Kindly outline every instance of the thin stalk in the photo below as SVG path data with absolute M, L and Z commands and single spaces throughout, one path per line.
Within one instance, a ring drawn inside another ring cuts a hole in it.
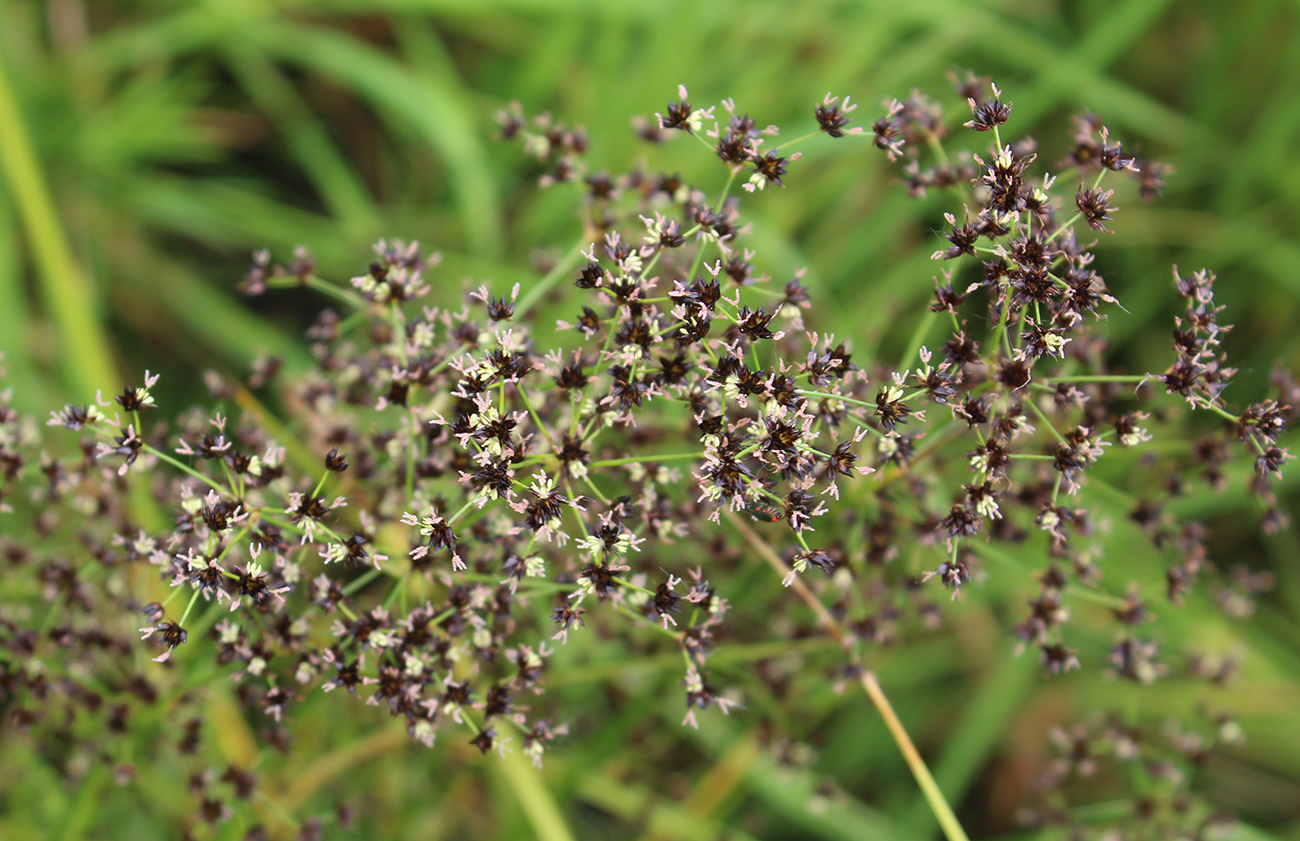
M 1072 384 L 1077 383 L 1100 383 L 1104 382 L 1127 383 L 1138 383 L 1144 380 L 1153 379 L 1152 375 L 1083 375 L 1081 376 L 1069 376 L 1042 378 L 1040 382 L 1051 385 L 1062 383 Z
M 519 301 L 516 306 L 516 318 L 521 318 L 525 315 L 549 292 L 552 287 L 576 265 L 581 254 L 581 249 L 588 243 L 588 239 L 584 236 L 568 251 L 544 277 L 530 288 Z
M 873 672 L 863 667 L 859 657 L 851 650 L 847 634 L 825 606 L 797 575 L 791 582 L 791 587 L 816 615 L 820 624 L 846 653 L 852 664 L 858 667 L 860 683 L 868 697 L 881 715 L 890 733 L 918 784 L 925 799 L 948 841 L 970 841 L 967 836 L 879 684 Z M 771 547 L 734 512 L 726 511 L 727 517 L 750 545 L 783 578 L 788 568 Z
M 197 586 L 194 590 L 190 600 L 181 618 L 177 624 L 183 627 L 183 626 L 199 597 L 201 591 Z
M 1059 433 L 1043 411 L 1041 410 L 1033 400 L 1028 400 L 1024 403 L 1031 408 L 1050 432 L 1057 442 L 1062 444 L 1066 443 L 1064 437 Z
M 878 408 L 877 404 L 855 399 L 845 396 L 831 393 L 801 389 L 798 393 L 805 397 L 813 397 L 825 399 L 834 399 L 849 404 L 874 409 Z
M 926 336 L 936 320 L 938 314 L 934 311 L 927 308 L 925 315 L 917 325 L 909 342 L 906 353 L 903 357 L 898 370 L 903 373 L 911 366 L 913 359 L 917 356 Z
M 208 485 L 222 495 L 232 494 L 230 490 L 222 486 L 203 474 L 167 454 L 145 443 L 143 450 L 189 475 Z
M 949 841 L 968 841 L 966 834 L 909 736 L 879 684 L 874 672 L 862 668 L 859 673 L 859 680 L 865 692 L 876 707 L 905 759 L 927 802 Z
M 705 454 L 704 452 L 694 452 L 692 453 L 666 454 L 655 455 L 651 454 L 640 456 L 603 460 L 591 462 L 588 466 L 592 468 L 614 466 L 637 463 L 651 463 L 702 458 Z

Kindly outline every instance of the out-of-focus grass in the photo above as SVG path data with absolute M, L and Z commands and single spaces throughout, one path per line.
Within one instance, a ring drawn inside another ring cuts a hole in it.
M 1065 150 L 1068 114 L 1087 108 L 1103 114 L 1114 135 L 1176 165 L 1165 197 L 1152 207 L 1121 191 L 1117 234 L 1102 241 L 1100 270 L 1130 313 L 1110 318 L 1111 342 L 1133 367 L 1165 365 L 1173 307 L 1169 264 L 1217 271 L 1243 397 L 1261 392 L 1274 358 L 1300 363 L 1300 166 L 1300 34 L 1295 3 L 1146 0 L 1079 2 L 650 2 L 359 0 L 182 3 L 115 0 L 9 0 L 0 6 L 0 59 L 15 108 L 1 111 L 5 169 L 0 205 L 0 336 L 18 406 L 41 411 L 153 368 L 175 401 L 200 394 L 195 372 L 210 367 L 240 373 L 260 350 L 303 364 L 304 296 L 243 302 L 231 292 L 253 249 L 311 245 L 324 274 L 341 278 L 367 261 L 369 244 L 381 236 L 414 238 L 443 251 L 446 301 L 472 280 L 501 289 L 542 276 L 531 267 L 536 250 L 566 248 L 578 235 L 568 191 L 536 192 L 526 160 L 491 141 L 493 111 L 513 98 L 589 128 L 593 160 L 620 170 L 636 159 L 720 185 L 718 162 L 685 143 L 649 150 L 635 144 L 628 117 L 655 111 L 685 82 L 698 104 L 730 96 L 763 125 L 812 126 L 811 107 L 828 89 L 860 100 L 859 124 L 874 119 L 880 99 L 922 87 L 946 95 L 945 71 L 968 67 L 995 77 L 1015 104 L 1011 129 L 1036 135 L 1049 162 Z M 557 656 L 554 677 L 584 716 L 541 774 L 479 760 L 463 743 L 417 751 L 377 713 L 330 718 L 330 706 L 310 703 L 300 714 L 298 750 L 321 759 L 305 770 L 271 755 L 258 770 L 299 814 L 309 814 L 318 793 L 352 793 L 367 837 L 718 838 L 932 838 L 936 830 L 883 727 L 863 702 L 826 692 L 802 699 L 789 727 L 823 747 L 809 772 L 782 771 L 761 755 L 743 717 L 710 721 L 699 733 L 681 729 L 675 658 L 625 657 L 580 639 Z M 1050 726 L 1095 705 L 1128 705 L 1126 688 L 1076 676 L 1044 683 L 1000 629 L 1023 601 L 1023 574 L 1001 582 L 994 562 L 984 594 L 954 609 L 955 631 L 874 663 L 944 788 L 977 835 L 1000 835 Z M 908 201 L 868 142 L 817 143 L 790 171 L 790 187 L 749 198 L 766 270 L 781 276 L 803 265 L 821 305 L 816 323 L 890 356 L 905 345 L 936 268 L 927 260 L 947 197 Z M 1230 521 L 1245 512 L 1190 496 L 1183 505 L 1222 527 L 1223 544 L 1278 572 L 1279 590 L 1252 625 L 1230 625 L 1203 599 L 1161 610 L 1166 635 L 1218 651 L 1248 651 L 1241 681 L 1212 702 L 1238 711 L 1252 740 L 1236 763 L 1210 767 L 1202 784 L 1278 838 L 1300 838 L 1300 732 L 1290 715 L 1300 698 L 1300 580 L 1295 533 L 1245 544 Z M 125 791 L 94 775 L 71 791 L 14 737 L 0 755 L 0 838 L 162 837 L 188 812 L 182 767 L 150 767 Z M 804 656 L 821 669 L 833 654 L 766 650 L 758 640 L 717 656 L 727 678 L 744 686 L 750 660 Z M 1143 715 L 1185 714 L 1199 697 L 1176 681 L 1142 693 Z M 222 749 L 240 754 L 242 722 L 231 716 Z M 822 779 L 837 784 L 820 809 L 808 809 Z M 1111 640 L 1077 641 L 1103 652 Z M 1250 827 L 1239 838 L 1270 837 Z

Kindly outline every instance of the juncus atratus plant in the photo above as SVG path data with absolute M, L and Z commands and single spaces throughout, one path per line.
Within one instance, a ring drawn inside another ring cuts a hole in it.
M 588 168 L 584 132 L 512 107 L 498 115 L 503 138 L 520 140 L 542 169 L 541 184 L 580 192 L 581 242 L 529 288 L 480 285 L 449 305 L 435 255 L 404 241 L 379 242 L 373 262 L 348 282 L 322 279 L 305 249 L 283 265 L 260 252 L 240 287 L 251 296 L 308 286 L 335 299 L 309 330 L 316 368 L 289 372 L 267 359 L 246 383 L 209 376 L 220 409 L 177 411 L 153 374 L 111 399 L 67 406 L 48 421 L 81 446 L 69 457 L 46 454 L 64 445 L 5 407 L 0 415 L 3 490 L 31 520 L 6 526 L 7 574 L 30 580 L 25 602 L 4 607 L 2 684 L 8 719 L 44 743 L 76 730 L 80 763 L 114 761 L 93 739 L 126 738 L 139 719 L 170 721 L 176 750 L 199 754 L 208 729 L 186 704 L 205 680 L 234 680 L 238 702 L 267 723 L 266 742 L 289 752 L 296 705 L 318 692 L 352 696 L 402 719 L 414 741 L 465 740 L 484 752 L 520 750 L 539 763 L 571 722 L 562 698 L 547 692 L 552 655 L 580 634 L 679 654 L 683 724 L 697 727 L 723 713 L 750 715 L 745 693 L 710 667 L 715 649 L 779 633 L 831 637 L 793 673 L 772 659 L 756 663 L 747 690 L 785 699 L 799 680 L 859 684 L 880 710 L 949 837 L 964 837 L 868 667 L 877 650 L 942 624 L 946 604 L 997 576 L 1016 576 L 1033 595 L 1007 630 L 1048 675 L 1088 668 L 1145 684 L 1171 668 L 1149 631 L 1155 601 L 1178 602 L 1213 570 L 1202 528 L 1166 512 L 1191 480 L 1226 487 L 1235 461 L 1253 465 L 1249 488 L 1263 503 L 1265 529 L 1285 524 L 1270 486 L 1291 456 L 1279 441 L 1294 413 L 1296 382 L 1279 374 L 1280 398 L 1230 404 L 1223 314 L 1210 271 L 1171 271 L 1168 289 L 1184 301 L 1164 370 L 1114 371 L 1100 324 L 1125 315 L 1090 248 L 1119 217 L 1115 194 L 1157 195 L 1166 169 L 1133 154 L 1092 115 L 1076 118 L 1069 156 L 1044 168 L 1032 140 L 1003 140 L 1012 105 L 984 79 L 959 80 L 973 152 L 956 151 L 939 107 L 921 95 L 893 102 L 871 127 L 853 126 L 854 104 L 829 95 L 815 107 L 815 129 L 792 142 L 727 103 L 702 110 L 681 95 L 637 130 L 647 143 L 698 142 L 719 160 L 721 190 L 642 168 L 617 176 Z M 798 145 L 817 137 L 883 149 L 913 195 L 941 190 L 954 197 L 932 296 L 903 355 L 893 360 L 858 356 L 853 335 L 827 335 L 797 269 L 766 275 L 744 209 L 799 177 Z M 247 767 L 195 772 L 196 825 L 222 823 L 258 786 Z M 1135 579 L 1110 521 L 1131 519 L 1164 566 L 1162 593 Z M 1115 636 L 1109 655 L 1082 657 L 1072 641 L 1073 606 L 1101 606 Z M 1239 614 L 1268 582 L 1242 573 L 1221 599 Z M 1134 463 L 1151 454 L 1134 483 L 1118 486 L 1099 475 L 1108 462 Z M 731 598 L 732 580 L 770 565 L 770 584 Z M 1190 433 L 1183 408 L 1216 421 L 1217 431 Z M 294 420 L 283 427 L 261 405 L 270 394 Z M 1061 738 L 1133 743 L 1117 730 Z M 1038 822 L 1069 817 L 1060 805 L 1027 811 Z M 563 321 L 537 315 L 561 307 Z

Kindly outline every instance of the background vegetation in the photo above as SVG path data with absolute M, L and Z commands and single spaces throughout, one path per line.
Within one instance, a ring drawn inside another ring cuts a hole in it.
M 157 370 L 169 404 L 201 399 L 204 368 L 242 374 L 259 351 L 281 354 L 292 369 L 308 362 L 301 331 L 319 308 L 303 294 L 241 301 L 232 289 L 258 247 L 287 260 L 295 244 L 311 246 L 326 277 L 356 274 L 379 236 L 413 238 L 443 253 L 448 302 L 468 284 L 525 285 L 580 233 L 569 191 L 537 191 L 535 171 L 515 147 L 494 143 L 492 113 L 511 99 L 588 128 L 592 159 L 619 171 L 649 152 L 654 166 L 721 183 L 721 166 L 691 143 L 649 150 L 634 139 L 629 117 L 654 113 L 685 83 L 697 104 L 732 97 L 762 125 L 812 126 L 812 107 L 828 89 L 863 102 L 857 123 L 870 124 L 882 99 L 925 87 L 952 104 L 945 72 L 966 67 L 994 77 L 1014 103 L 1011 136 L 1033 133 L 1049 161 L 1067 149 L 1068 115 L 1087 108 L 1103 115 L 1115 135 L 1176 167 L 1164 197 L 1152 206 L 1121 192 L 1119 233 L 1102 242 L 1102 273 L 1129 313 L 1109 319 L 1110 340 L 1133 370 L 1164 370 L 1175 308 L 1169 265 L 1217 272 L 1243 401 L 1263 393 L 1275 360 L 1300 365 L 1300 53 L 1297 3 L 1151 0 L 827 2 L 580 2 L 576 0 L 282 0 L 3 0 L 0 10 L 0 336 L 17 407 L 39 413 Z M 331 718 L 331 707 L 308 708 L 295 727 L 308 768 L 269 758 L 258 768 L 304 814 L 346 796 L 359 814 L 364 837 L 596 837 L 931 838 L 937 830 L 883 725 L 860 697 L 826 691 L 804 698 L 787 727 L 819 751 L 802 771 L 781 769 L 760 748 L 746 716 L 712 717 L 698 732 L 683 728 L 675 657 L 628 657 L 582 644 L 554 679 L 584 714 L 539 775 L 449 742 L 425 751 L 377 712 Z M 949 612 L 944 630 L 876 661 L 882 682 L 973 836 L 1015 837 L 1012 811 L 1047 752 L 1046 731 L 1093 708 L 1133 704 L 1132 688 L 1078 674 L 1045 681 L 1032 657 L 1015 658 L 1003 615 L 1022 610 L 1026 582 L 993 579 Z M 768 270 L 778 277 L 806 265 L 819 327 L 854 337 L 860 349 L 897 357 L 931 288 L 944 196 L 910 201 L 868 141 L 815 144 L 790 170 L 788 185 L 750 200 Z M 1294 530 L 1259 540 L 1247 499 L 1190 496 L 1181 510 L 1210 524 L 1216 551 L 1278 575 L 1278 586 L 1249 625 L 1229 624 L 1205 597 L 1161 608 L 1164 631 L 1183 645 L 1245 656 L 1241 679 L 1209 695 L 1208 704 L 1237 712 L 1250 740 L 1231 757 L 1203 769 L 1194 786 L 1244 817 L 1236 838 L 1300 838 L 1300 544 Z M 168 837 L 191 808 L 181 767 L 144 768 L 132 787 L 65 784 L 18 735 L 0 730 L 0 837 Z M 1141 691 L 1142 716 L 1189 715 L 1207 696 L 1174 679 Z M 228 757 L 251 760 L 247 727 L 218 691 L 208 704 Z

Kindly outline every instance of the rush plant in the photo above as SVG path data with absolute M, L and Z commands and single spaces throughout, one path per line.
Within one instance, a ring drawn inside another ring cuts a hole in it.
M 1032 594 L 1004 629 L 1025 657 L 1038 658 L 1045 680 L 1076 669 L 1144 685 L 1192 663 L 1157 621 L 1201 588 L 1241 618 L 1270 579 L 1214 563 L 1203 527 L 1170 512 L 1193 484 L 1255 495 L 1266 531 L 1287 525 L 1274 486 L 1290 456 L 1283 439 L 1298 400 L 1295 378 L 1279 372 L 1274 396 L 1235 396 L 1213 272 L 1173 269 L 1163 282 L 1182 302 L 1165 368 L 1129 371 L 1107 351 L 1106 320 L 1125 318 L 1121 294 L 1092 247 L 1121 216 L 1117 202 L 1158 196 L 1168 169 L 1132 153 L 1092 114 L 1075 118 L 1068 155 L 1046 163 L 1033 140 L 1004 138 L 1013 105 L 985 78 L 956 80 L 969 114 L 961 132 L 922 94 L 890 102 L 871 126 L 854 126 L 849 98 L 824 97 L 802 137 L 758 124 L 733 103 L 697 108 L 686 91 L 636 129 L 647 143 L 696 142 L 720 164 L 712 186 L 643 167 L 612 175 L 589 164 L 585 132 L 514 105 L 499 114 L 500 133 L 536 159 L 541 187 L 576 194 L 579 240 L 530 285 L 505 288 L 443 276 L 437 255 L 410 241 L 380 241 L 372 262 L 350 279 L 321 278 L 307 249 L 280 263 L 262 251 L 240 284 L 246 295 L 322 293 L 334 300 L 308 331 L 315 368 L 289 371 L 267 358 L 245 379 L 210 375 L 211 407 L 177 407 L 152 373 L 121 393 L 54 411 L 47 431 L 0 405 L 6 573 L 25 582 L 0 615 L 1 693 L 9 718 L 71 775 L 102 764 L 124 785 L 153 750 L 194 757 L 192 833 L 212 833 L 238 813 L 255 835 L 267 819 L 309 837 L 350 814 L 305 818 L 260 784 L 252 767 L 208 763 L 220 726 L 194 713 L 208 686 L 234 684 L 236 710 L 265 724 L 260 740 L 292 757 L 295 711 L 325 695 L 387 710 L 423 746 L 450 739 L 489 753 L 563 751 L 574 720 L 560 680 L 575 642 L 676 657 L 683 727 L 703 727 L 723 713 L 774 721 L 820 683 L 861 690 L 886 723 L 944 832 L 953 841 L 967 837 L 887 698 L 873 664 L 943 624 L 948 605 L 1008 582 Z M 897 359 L 859 352 L 857 335 L 829 335 L 799 267 L 773 265 L 745 212 L 798 179 L 801 148 L 812 142 L 875 144 L 914 196 L 940 191 L 951 199 L 930 298 Z M 1230 718 L 1211 715 L 1202 730 L 1145 731 L 1134 722 L 1106 717 L 1056 735 L 1063 754 L 1023 812 L 1032 825 L 1075 822 L 1062 786 L 1105 761 L 1130 761 L 1158 781 L 1139 816 L 1158 831 L 1209 832 L 1224 816 L 1188 800 L 1181 767 L 1241 738 Z M 1197 661 L 1203 677 L 1226 680 L 1232 666 Z M 788 651 L 749 656 L 753 644 L 783 641 Z

